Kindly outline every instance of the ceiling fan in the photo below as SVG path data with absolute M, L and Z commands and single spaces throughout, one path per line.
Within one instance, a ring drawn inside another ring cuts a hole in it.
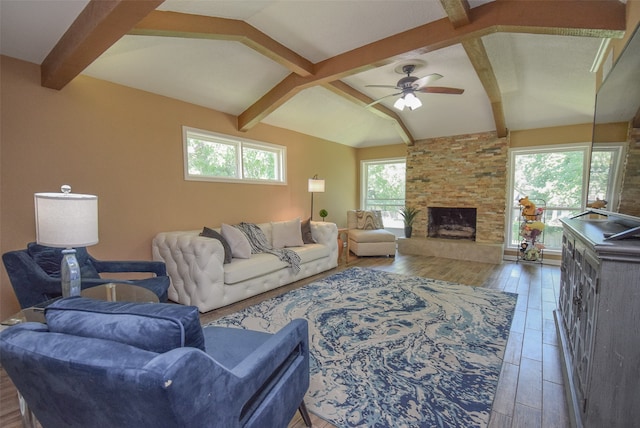
M 426 86 L 444 76 L 435 73 L 419 78 L 410 74 L 415 70 L 415 64 L 406 64 L 401 67 L 402 73 L 407 75 L 397 82 L 396 86 L 386 85 L 366 85 L 366 87 L 393 88 L 401 91 L 382 97 L 367 105 L 367 108 L 376 104 L 387 98 L 400 95 L 402 96 L 394 103 L 394 107 L 402 111 L 405 107 L 409 107 L 412 111 L 423 105 L 414 92 L 430 93 L 453 94 L 462 94 L 464 89 L 446 87 Z

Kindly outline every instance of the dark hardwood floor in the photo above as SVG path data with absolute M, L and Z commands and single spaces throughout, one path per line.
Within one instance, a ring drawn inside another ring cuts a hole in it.
M 504 362 L 489 424 L 490 428 L 514 427 L 553 428 L 569 427 L 568 411 L 565 400 L 560 359 L 553 314 L 558 298 L 560 272 L 558 267 L 508 262 L 497 265 L 430 257 L 402 255 L 398 254 L 395 258 L 377 257 L 350 258 L 349 264 L 342 263 L 335 269 L 217 310 L 200 315 L 203 324 L 261 301 L 299 287 L 352 266 L 364 267 L 402 274 L 414 275 L 513 292 L 519 295 L 516 313 L 505 353 Z M 4 371 L 0 371 L 0 426 L 7 428 L 21 427 L 20 418 L 15 389 Z M 329 428 L 333 425 L 311 414 L 313 426 L 319 428 Z M 299 428 L 305 426 L 298 413 L 291 422 L 288 428 Z

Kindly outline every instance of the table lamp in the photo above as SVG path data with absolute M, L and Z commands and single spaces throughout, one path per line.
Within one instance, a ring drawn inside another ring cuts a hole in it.
M 36 240 L 38 244 L 51 247 L 65 248 L 62 252 L 63 256 L 61 264 L 61 284 L 63 297 L 80 295 L 81 287 L 81 279 L 80 268 L 75 255 L 77 251 L 72 247 L 83 247 L 96 244 L 98 240 L 98 220 L 97 195 L 72 194 L 70 186 L 64 184 L 61 188 L 62 193 L 34 193 L 36 232 Z
M 325 179 L 319 179 L 317 174 L 308 180 L 308 190 L 311 194 L 311 221 L 313 217 L 313 196 L 315 192 L 325 192 Z

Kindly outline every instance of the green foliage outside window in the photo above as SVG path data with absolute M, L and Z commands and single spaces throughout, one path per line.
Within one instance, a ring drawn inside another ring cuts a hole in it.
M 237 177 L 237 147 L 234 145 L 204 141 L 193 138 L 188 138 L 188 154 L 189 174 L 213 177 Z
M 219 135 L 184 127 L 183 131 L 186 157 L 186 178 L 198 180 L 243 181 L 251 181 L 277 183 L 286 183 L 285 167 L 286 163 L 286 148 L 266 143 L 236 140 Z

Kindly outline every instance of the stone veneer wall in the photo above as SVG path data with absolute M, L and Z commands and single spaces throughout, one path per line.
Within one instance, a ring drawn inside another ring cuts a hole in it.
M 406 201 L 407 206 L 415 206 L 421 210 L 413 226 L 414 237 L 427 237 L 427 207 L 454 207 L 477 208 L 477 219 L 476 242 L 504 244 L 505 214 L 507 182 L 508 138 L 498 138 L 496 132 L 490 132 L 447 137 L 442 137 L 418 141 L 412 146 L 408 146 L 407 156 Z
M 635 216 L 640 216 L 640 128 L 631 128 L 631 135 L 629 139 L 629 147 L 626 159 L 625 170 L 620 197 L 620 203 L 618 209 L 619 212 Z

